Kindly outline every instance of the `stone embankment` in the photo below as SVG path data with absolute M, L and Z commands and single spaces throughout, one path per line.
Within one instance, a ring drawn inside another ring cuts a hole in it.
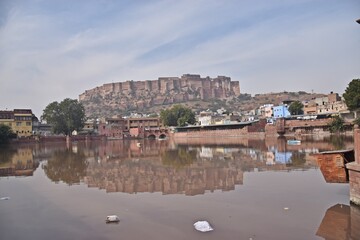
M 264 138 L 268 136 L 278 136 L 283 135 L 287 136 L 304 135 L 330 135 L 329 125 L 332 120 L 333 119 L 329 118 L 324 119 L 306 120 L 288 120 L 282 119 L 282 121 L 277 121 L 277 125 L 266 124 L 266 120 L 260 120 L 260 121 L 249 126 L 237 129 L 201 130 L 199 131 L 177 132 L 173 134 L 173 137 L 178 138 L 194 138 L 229 137 L 235 137 L 258 138 Z M 349 123 L 345 123 L 345 130 L 344 134 L 352 135 L 352 125 Z

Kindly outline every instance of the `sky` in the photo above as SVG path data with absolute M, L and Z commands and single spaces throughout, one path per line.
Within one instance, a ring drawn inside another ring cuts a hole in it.
M 222 75 L 230 77 L 234 81 L 240 81 L 240 92 L 253 94 L 288 91 L 301 91 L 321 93 L 337 92 L 342 95 L 351 79 L 360 78 L 360 25 L 355 22 L 360 16 L 360 0 L 181 0 L 20 0 L 0 0 L 0 110 L 23 108 L 31 108 L 36 116 L 40 117 L 44 108 L 53 101 L 61 101 L 66 98 L 78 99 L 78 96 L 86 90 L 108 83 L 130 80 L 154 80 L 160 77 L 179 77 L 184 74 L 199 74 L 203 77 L 209 76 L 213 78 Z

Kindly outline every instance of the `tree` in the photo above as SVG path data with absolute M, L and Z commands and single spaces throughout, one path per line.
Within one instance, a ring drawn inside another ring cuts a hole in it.
M 165 165 L 172 166 L 176 168 L 181 168 L 188 165 L 192 164 L 194 160 L 196 160 L 197 153 L 196 150 L 189 150 L 183 147 L 178 147 L 177 149 L 173 150 L 168 150 L 162 153 L 161 155 L 162 163 Z
M 49 179 L 57 183 L 57 182 L 62 181 L 70 185 L 76 184 L 80 183 L 82 179 L 86 176 L 87 163 L 85 154 L 81 151 L 76 153 L 70 150 L 60 150 L 55 152 L 54 152 L 43 168 L 44 168 L 45 173 Z
M 298 115 L 303 114 L 303 109 L 304 105 L 299 101 L 296 101 L 291 103 L 288 109 L 291 115 Z
M 41 118 L 47 122 L 47 123 L 51 124 L 53 128 L 53 132 L 58 134 L 62 133 L 66 135 L 70 135 L 75 130 L 80 131 L 83 127 L 86 119 L 85 114 L 85 110 L 82 104 L 75 100 L 67 98 L 59 103 L 55 101 L 51 103 L 44 109 L 43 114 Z
M 360 79 L 353 79 L 349 84 L 345 91 L 345 92 L 343 95 L 346 104 L 349 110 L 351 111 L 355 110 L 360 109 Z
M 184 126 L 187 124 L 194 124 L 195 122 L 195 115 L 190 108 L 185 107 L 181 105 L 174 105 L 171 109 L 161 110 L 160 117 L 164 125 L 169 126 Z
M 339 116 L 334 116 L 332 120 L 329 125 L 329 129 L 331 133 L 340 132 L 344 130 L 344 120 Z
M 10 139 L 15 138 L 16 138 L 16 134 L 14 133 L 13 132 L 10 126 L 4 125 L 5 124 L 0 124 L 0 144 L 2 144 L 7 143 Z

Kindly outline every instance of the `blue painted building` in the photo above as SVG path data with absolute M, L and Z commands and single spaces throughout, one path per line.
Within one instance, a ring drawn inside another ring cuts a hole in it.
M 278 118 L 287 117 L 291 115 L 289 111 L 288 110 L 288 106 L 286 105 L 279 105 L 281 106 L 277 106 L 273 107 L 273 116 L 275 119 Z

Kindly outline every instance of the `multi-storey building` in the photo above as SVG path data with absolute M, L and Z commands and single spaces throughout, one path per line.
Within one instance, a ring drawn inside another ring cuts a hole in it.
M 121 139 L 129 137 L 142 137 L 145 131 L 151 130 L 158 129 L 162 126 L 159 118 L 124 118 L 121 116 L 117 116 L 112 118 L 106 118 L 99 123 L 98 130 L 99 135 L 105 136 L 109 138 L 117 139 Z
M 281 118 L 285 117 L 285 118 L 291 115 L 288 109 L 288 106 L 286 105 L 279 105 L 281 106 L 277 106 L 273 107 L 273 116 L 276 120 L 276 118 Z
M 0 111 L 0 124 L 2 124 L 10 126 L 13 132 L 17 134 L 18 137 L 27 137 L 32 135 L 32 111 L 29 109 L 15 109 L 12 111 Z
M 343 102 L 337 93 L 335 93 L 331 92 L 327 97 L 327 101 L 322 101 L 320 105 L 319 103 L 317 106 L 317 111 L 318 115 L 320 112 L 321 114 L 326 113 L 336 113 L 343 112 L 347 110 L 347 107 L 344 101 Z
M 345 112 L 347 111 L 347 107 L 345 103 L 337 93 L 335 93 L 331 92 L 331 93 L 324 97 L 322 97 L 316 98 L 304 104 L 304 114 L 320 114 L 339 113 Z
M 317 112 L 317 106 L 315 102 L 315 101 L 311 100 L 313 101 L 305 101 L 303 102 L 304 108 L 303 107 L 304 113 L 304 115 L 316 114 Z
M 13 130 L 18 136 L 19 137 L 24 137 L 31 136 L 32 134 L 32 111 L 29 109 L 14 109 L 14 119 Z
M 265 118 L 271 118 L 273 115 L 273 106 L 275 105 L 271 104 L 266 104 L 262 106 L 261 105 L 259 109 L 260 111 L 260 115 Z

